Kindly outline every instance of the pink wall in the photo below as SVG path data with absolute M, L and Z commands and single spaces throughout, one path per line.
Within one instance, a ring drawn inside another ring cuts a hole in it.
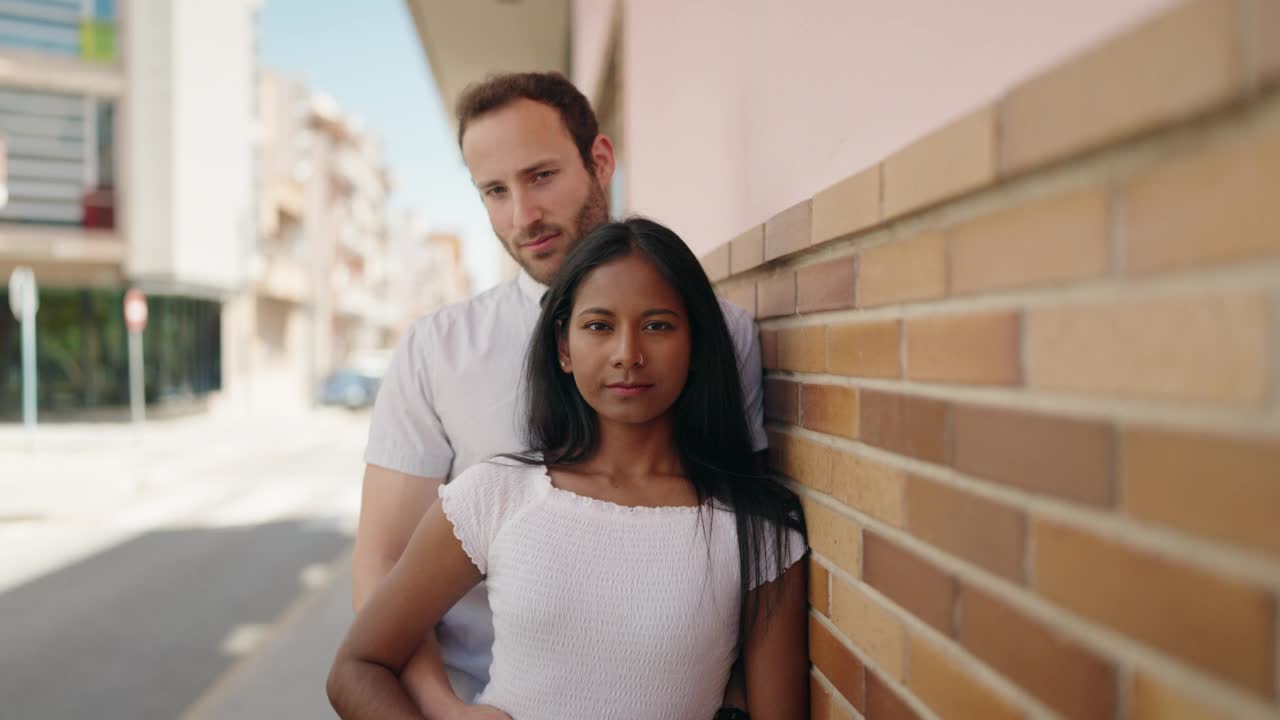
M 874 163 L 930 131 L 998 96 L 1005 90 L 1167 6 L 1175 0 L 901 0 L 806 0 L 800 3 L 771 0 L 622 0 L 625 135 L 628 208 L 672 225 L 699 254 L 839 180 Z
M 618 4 L 617 0 L 573 0 L 571 11 L 571 60 L 570 77 L 581 90 L 587 94 L 594 103 L 600 101 L 594 95 L 599 89 L 608 60 L 609 38 Z

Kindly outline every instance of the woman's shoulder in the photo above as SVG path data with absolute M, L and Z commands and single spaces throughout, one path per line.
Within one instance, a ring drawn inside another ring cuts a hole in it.
M 546 467 L 540 463 L 526 462 L 504 457 L 497 457 L 474 464 L 440 488 L 441 496 L 465 497 L 496 509 L 520 504 L 532 497 L 542 478 L 546 478 Z

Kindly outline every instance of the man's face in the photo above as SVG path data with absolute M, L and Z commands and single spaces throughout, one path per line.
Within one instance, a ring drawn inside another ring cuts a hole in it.
M 485 205 L 493 229 L 515 261 L 539 282 L 548 283 L 568 253 L 588 232 L 608 220 L 608 208 L 604 188 L 612 171 L 611 147 L 604 141 L 608 155 L 593 174 L 586 169 L 568 130 L 555 108 L 526 99 L 520 99 L 469 122 L 462 143 L 462 154 Z

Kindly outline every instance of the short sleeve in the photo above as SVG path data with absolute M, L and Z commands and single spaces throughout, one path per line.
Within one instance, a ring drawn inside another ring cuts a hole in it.
M 528 476 L 539 469 L 535 466 L 518 465 L 512 466 L 491 460 L 479 463 L 469 468 L 448 484 L 441 485 L 438 491 L 442 509 L 464 550 L 481 574 L 487 575 L 490 568 L 491 548 L 496 537 L 506 522 L 527 503 L 532 485 Z
M 775 543 L 771 541 L 767 543 L 766 547 L 768 554 L 765 560 L 763 577 L 759 578 L 761 582 L 753 584 L 750 589 L 754 589 L 765 582 L 771 582 L 779 577 L 805 556 L 809 549 L 803 535 L 794 529 L 788 529 L 784 537 L 784 544 L 782 548 L 782 561 L 779 572 L 774 572 L 779 569 L 779 564 L 775 561 L 779 549 Z M 772 533 L 767 536 L 772 541 Z
M 758 452 L 768 448 L 768 440 L 764 425 L 763 388 L 763 364 L 758 329 L 753 319 L 742 308 L 722 300 L 721 307 L 735 350 L 744 401 L 744 411 L 751 437 L 752 449 Z
M 416 476 L 446 479 L 453 461 L 454 453 L 434 405 L 429 374 L 432 353 L 431 338 L 433 334 L 427 320 L 421 320 L 408 330 L 398 343 L 374 404 L 365 454 L 365 463 Z

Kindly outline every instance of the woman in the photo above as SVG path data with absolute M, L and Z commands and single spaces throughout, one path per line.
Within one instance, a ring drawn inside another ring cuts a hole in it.
M 465 591 L 486 580 L 496 629 L 490 683 L 477 699 L 476 717 L 513 717 L 519 720 L 598 718 L 710 719 L 719 707 L 732 664 L 742 654 L 748 709 L 753 720 L 808 717 L 806 586 L 802 511 L 794 493 L 754 471 L 733 347 L 712 287 L 692 253 L 674 233 L 652 221 L 634 219 L 600 227 L 570 255 L 549 292 L 530 347 L 527 371 L 529 452 L 480 463 L 440 489 L 441 498 L 424 516 L 400 561 L 358 615 L 335 660 L 329 679 L 330 697 L 348 699 L 337 709 L 344 718 L 421 718 L 396 678 L 421 639 Z

